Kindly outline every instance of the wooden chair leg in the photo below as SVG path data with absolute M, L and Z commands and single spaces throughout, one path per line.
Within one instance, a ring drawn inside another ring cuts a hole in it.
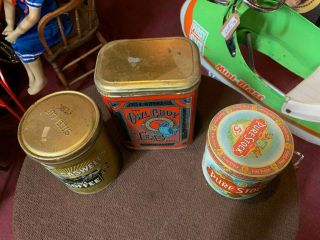
M 65 76 L 60 69 L 57 63 L 53 62 L 51 64 L 57 75 L 59 79 L 63 85 L 66 89 L 69 89 L 69 84 L 65 77 Z
M 107 43 L 106 39 L 103 37 L 101 33 L 97 31 L 96 34 L 97 39 L 99 40 L 102 45 L 103 45 Z

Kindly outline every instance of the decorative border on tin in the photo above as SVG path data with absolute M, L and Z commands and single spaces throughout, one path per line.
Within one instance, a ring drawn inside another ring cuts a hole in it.
M 196 104 L 197 96 L 196 97 L 197 90 L 192 92 L 184 93 L 177 95 L 178 94 L 166 95 L 156 95 L 152 96 L 156 99 L 149 99 L 149 96 L 135 96 L 123 98 L 119 97 L 111 98 L 113 97 L 102 96 L 105 103 L 110 112 L 114 114 L 124 131 L 126 139 L 126 143 L 130 148 L 149 147 L 160 147 L 164 146 L 167 148 L 178 148 L 182 147 L 191 141 L 193 137 L 193 130 L 194 126 L 195 116 L 192 115 L 196 108 Z M 123 112 L 125 108 L 126 109 L 134 109 L 141 107 L 170 107 L 179 107 L 179 136 L 177 134 L 178 142 L 142 142 L 138 143 L 133 141 L 132 133 L 129 129 L 126 123 L 126 118 Z M 164 102 L 167 104 L 160 104 Z
M 216 115 L 212 120 L 209 126 L 208 135 L 208 142 L 209 148 L 220 161 L 227 166 L 236 172 L 250 177 L 257 176 L 267 176 L 275 174 L 279 172 L 289 163 L 292 156 L 294 147 L 293 138 L 285 122 L 281 118 L 271 111 L 267 109 L 257 105 L 251 104 L 237 104 L 225 108 L 220 111 Z M 230 113 L 238 110 L 251 110 L 260 112 L 268 116 L 278 125 L 282 132 L 284 136 L 285 141 L 285 145 L 284 150 L 281 156 L 272 164 L 268 166 L 262 167 L 251 167 L 244 164 L 240 164 L 234 161 L 225 154 L 223 150 L 219 144 L 217 137 L 217 132 L 218 126 L 222 119 Z
M 240 179 L 246 180 L 249 181 L 267 181 L 268 179 L 268 177 L 261 177 L 259 178 L 251 176 L 247 176 L 239 173 L 231 169 L 227 166 L 222 163 L 212 150 L 212 149 L 208 144 L 206 147 L 208 150 L 211 158 L 213 162 L 221 168 L 227 173 L 231 175 Z

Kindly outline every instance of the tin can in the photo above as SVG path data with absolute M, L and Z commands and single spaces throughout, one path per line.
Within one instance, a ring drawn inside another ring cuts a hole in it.
M 292 135 L 284 121 L 273 112 L 263 107 L 252 104 L 236 104 L 223 109 L 214 116 L 209 126 L 206 144 L 202 162 L 202 170 L 207 182 L 215 191 L 224 196 L 235 199 L 244 199 L 252 197 L 260 193 L 267 183 L 275 177 L 287 166 L 291 159 L 294 151 L 294 144 Z
M 95 84 L 107 107 L 124 131 L 126 146 L 133 149 L 148 149 L 181 148 L 186 146 L 192 142 L 197 98 L 197 91 L 201 77 L 199 54 L 196 46 L 189 39 L 181 37 L 167 38 L 142 39 L 113 41 L 105 45 L 98 54 L 95 72 Z
M 74 91 L 61 91 L 49 95 L 39 100 L 30 107 L 23 116 L 18 128 L 18 138 L 20 145 L 30 159 L 34 160 L 41 164 L 54 175 L 60 179 L 69 189 L 77 193 L 86 194 L 90 194 L 100 191 L 119 175 L 120 167 L 120 155 L 110 140 L 105 130 L 99 110 L 95 103 L 87 96 L 81 93 Z

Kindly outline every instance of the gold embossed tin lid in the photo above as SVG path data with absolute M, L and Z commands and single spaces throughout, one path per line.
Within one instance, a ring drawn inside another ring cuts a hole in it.
M 110 95 L 118 93 L 166 91 L 188 89 L 198 84 L 200 80 L 201 73 L 199 56 L 197 48 L 193 42 L 186 38 L 182 37 L 172 37 L 170 38 L 156 38 L 144 39 L 122 40 L 113 41 L 108 43 L 99 51 L 95 71 L 95 83 L 99 91 L 106 95 Z
M 87 96 L 81 93 L 74 91 L 61 91 L 49 95 L 39 100 L 30 107 L 23 116 L 18 128 L 18 139 L 21 146 L 28 156 L 36 160 L 44 161 L 48 163 L 55 163 L 64 162 L 77 156 L 83 152 L 95 141 L 100 122 L 100 113 L 95 103 Z

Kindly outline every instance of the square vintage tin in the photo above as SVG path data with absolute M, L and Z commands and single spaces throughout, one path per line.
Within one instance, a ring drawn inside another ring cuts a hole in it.
M 181 37 L 167 38 L 142 39 L 113 41 L 105 45 L 99 52 L 95 72 L 95 84 L 109 110 L 117 121 L 119 126 L 123 129 L 125 137 L 125 143 L 128 148 L 139 149 L 183 148 L 192 142 L 197 98 L 197 91 L 201 76 L 198 49 L 189 39 Z

